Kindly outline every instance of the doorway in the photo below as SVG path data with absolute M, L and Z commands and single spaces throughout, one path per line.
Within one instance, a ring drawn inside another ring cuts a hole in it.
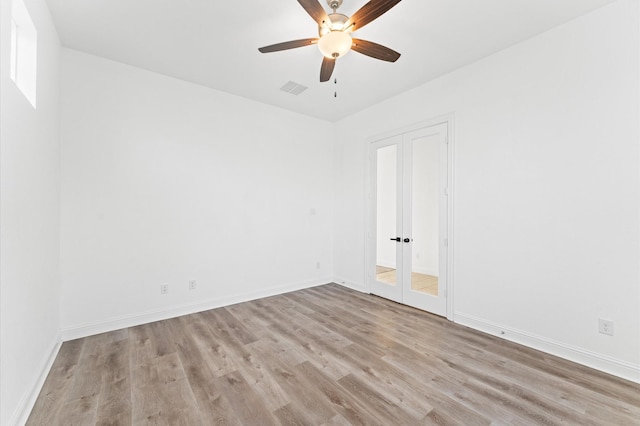
M 442 123 L 421 128 L 374 141 L 370 144 L 369 217 L 367 247 L 367 277 L 369 291 L 373 294 L 443 316 L 447 316 L 447 297 L 449 281 L 449 215 L 450 159 L 448 131 L 448 123 Z

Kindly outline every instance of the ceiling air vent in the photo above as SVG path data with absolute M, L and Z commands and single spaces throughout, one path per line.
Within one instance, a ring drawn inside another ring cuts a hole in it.
M 297 96 L 298 95 L 305 91 L 308 87 L 297 83 L 292 81 L 289 81 L 283 86 L 279 89 L 281 90 Z

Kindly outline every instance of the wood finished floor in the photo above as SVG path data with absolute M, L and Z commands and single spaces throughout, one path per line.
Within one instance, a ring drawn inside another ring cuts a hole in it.
M 438 295 L 438 277 L 431 275 L 412 272 L 411 275 L 411 288 L 412 290 L 436 296 Z M 376 280 L 388 284 L 395 286 L 397 282 L 396 274 L 396 270 L 392 268 L 376 265 Z
M 451 323 L 447 320 L 392 302 L 331 284 L 71 341 L 62 346 L 29 419 L 28 425 L 279 425 L 342 425 L 346 424 L 391 425 L 435 424 L 442 425 L 543 425 L 564 424 L 587 425 L 640 425 L 640 385 L 633 383 Z

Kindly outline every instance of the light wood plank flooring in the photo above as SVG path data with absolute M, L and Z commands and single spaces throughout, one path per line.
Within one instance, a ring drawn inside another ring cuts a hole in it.
M 640 425 L 640 385 L 636 384 L 445 321 L 447 320 L 392 302 L 331 284 L 63 343 L 27 424 L 32 425 L 324 425 L 402 425 L 425 424 L 452 425 L 555 425 Z
M 438 295 L 438 277 L 430 275 L 413 272 L 411 274 L 411 286 L 412 290 L 436 296 Z M 381 282 L 395 286 L 397 283 L 396 270 L 392 268 L 376 265 L 376 279 Z
M 412 272 L 411 285 L 412 290 L 436 296 L 438 295 L 438 277 L 430 275 Z

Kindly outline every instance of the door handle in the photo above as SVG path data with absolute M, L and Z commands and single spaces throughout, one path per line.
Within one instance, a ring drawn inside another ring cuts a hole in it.
M 401 238 L 399 237 L 395 237 L 397 238 L 390 238 L 390 240 L 394 241 L 401 242 Z
M 408 243 L 412 241 L 412 239 L 408 238 L 404 238 L 404 243 Z

